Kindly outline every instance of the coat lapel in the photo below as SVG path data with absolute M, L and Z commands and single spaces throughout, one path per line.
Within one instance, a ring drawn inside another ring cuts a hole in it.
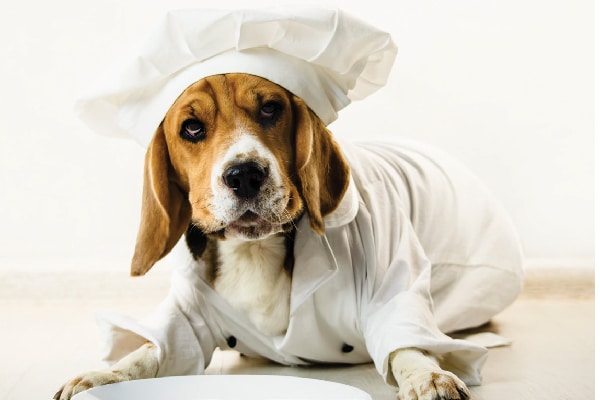
M 300 305 L 325 282 L 333 276 L 338 269 L 337 262 L 329 245 L 326 236 L 321 236 L 317 234 L 310 228 L 310 224 L 307 217 L 303 217 L 299 223 L 294 246 L 295 261 L 291 288 L 290 311 L 290 315 L 293 315 Z
M 326 234 L 322 236 L 315 233 L 310 226 L 309 219 L 305 215 L 298 223 L 294 247 L 295 262 L 292 281 L 290 305 L 290 316 L 294 315 L 299 306 L 307 300 L 313 293 L 333 276 L 340 269 L 327 237 L 327 228 L 335 228 L 345 225 L 354 220 L 358 211 L 358 193 L 351 177 L 349 186 L 339 207 L 332 213 L 325 217 L 326 229 Z

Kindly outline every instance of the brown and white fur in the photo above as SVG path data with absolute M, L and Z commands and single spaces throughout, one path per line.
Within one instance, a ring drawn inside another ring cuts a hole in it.
M 207 279 L 218 293 L 237 309 L 243 311 L 261 332 L 272 335 L 285 333 L 289 320 L 289 304 L 293 264 L 292 248 L 296 221 L 307 213 L 313 230 L 320 234 L 324 233 L 323 217 L 337 207 L 349 183 L 349 168 L 332 136 L 321 121 L 301 100 L 284 89 L 264 79 L 244 74 L 227 74 L 205 78 L 186 89 L 170 108 L 155 134 L 146 156 L 141 222 L 131 272 L 135 276 L 144 275 L 155 262 L 166 255 L 184 233 L 193 255 L 207 263 Z M 436 359 L 417 349 L 399 349 L 390 355 L 390 368 L 398 384 L 400 399 L 469 399 L 469 390 L 455 375 L 440 368 Z M 107 369 L 83 374 L 64 385 L 54 398 L 65 400 L 84 389 L 115 382 L 155 377 L 158 370 L 158 358 L 153 344 L 147 343 Z

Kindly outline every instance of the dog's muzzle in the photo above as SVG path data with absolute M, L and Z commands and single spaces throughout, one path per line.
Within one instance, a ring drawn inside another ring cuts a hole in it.
M 283 176 L 278 167 L 278 160 L 275 154 L 252 135 L 240 135 L 240 137 L 230 145 L 220 161 L 216 162 L 211 173 L 211 184 L 213 195 L 207 207 L 215 220 L 208 226 L 207 232 L 217 232 L 222 231 L 225 237 L 237 237 L 249 239 L 259 239 L 286 229 L 291 217 L 286 211 L 286 207 L 289 201 L 289 193 L 283 183 Z

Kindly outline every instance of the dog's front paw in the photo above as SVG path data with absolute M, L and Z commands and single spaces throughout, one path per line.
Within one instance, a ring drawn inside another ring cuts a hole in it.
M 466 400 L 470 398 L 470 394 L 466 385 L 457 377 L 453 374 L 444 370 L 436 371 L 425 371 L 421 370 L 410 374 L 402 383 L 399 388 L 398 399 L 403 400 Z
M 118 371 L 95 371 L 93 372 L 89 372 L 78 377 L 68 382 L 54 395 L 53 400 L 69 400 L 73 396 L 78 393 L 91 388 L 103 385 L 131 380 L 131 378 L 127 375 Z

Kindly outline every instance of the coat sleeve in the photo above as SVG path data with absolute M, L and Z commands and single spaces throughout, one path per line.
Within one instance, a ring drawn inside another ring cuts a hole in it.
M 363 329 L 367 349 L 377 368 L 388 384 L 395 385 L 395 380 L 389 369 L 389 354 L 400 348 L 417 348 L 438 356 L 443 356 L 442 367 L 453 372 L 468 385 L 480 384 L 480 370 L 487 356 L 487 349 L 465 341 L 455 340 L 443 334 L 437 326 L 433 316 L 430 290 L 431 266 L 407 218 L 401 212 L 393 224 L 388 224 L 383 232 L 381 227 L 374 229 L 374 248 L 385 249 L 378 246 L 378 235 L 395 244 L 390 250 L 377 252 L 377 257 L 367 270 L 366 279 L 368 288 L 365 309 L 363 316 Z
M 175 270 L 170 294 L 151 315 L 139 321 L 125 316 L 109 313 L 98 313 L 97 318 L 100 329 L 106 343 L 106 347 L 103 359 L 108 363 L 112 364 L 139 347 L 148 340 L 158 348 L 159 369 L 157 377 L 165 376 L 202 374 L 209 362 L 216 347 L 216 342 L 203 314 L 207 312 L 202 294 L 196 294 L 192 297 L 186 295 L 186 288 L 190 283 L 186 278 Z

